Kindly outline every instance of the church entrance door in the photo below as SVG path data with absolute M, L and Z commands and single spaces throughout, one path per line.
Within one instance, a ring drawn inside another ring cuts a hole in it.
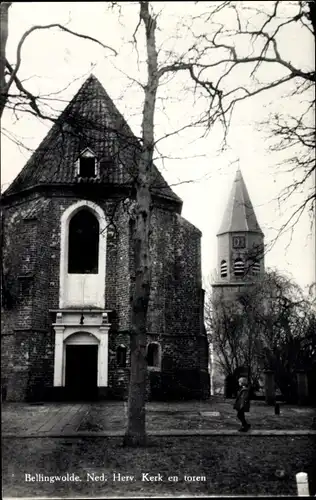
M 67 399 L 74 401 L 86 400 L 94 400 L 97 396 L 97 377 L 98 355 L 98 345 L 67 345 L 66 348 L 66 380 L 65 380 Z

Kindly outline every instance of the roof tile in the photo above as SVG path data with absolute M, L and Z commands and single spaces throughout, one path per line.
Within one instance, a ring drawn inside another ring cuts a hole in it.
M 98 182 L 130 185 L 137 166 L 137 161 L 140 149 L 139 143 L 126 122 L 98 80 L 92 74 L 86 81 L 62 113 L 22 170 L 2 196 L 6 197 L 39 184 L 62 183 L 77 183 L 76 161 L 81 152 L 87 147 L 93 151 L 100 162 L 100 177 Z M 153 172 L 153 185 L 152 192 L 182 204 L 181 200 L 168 185 L 158 169 L 154 165 Z

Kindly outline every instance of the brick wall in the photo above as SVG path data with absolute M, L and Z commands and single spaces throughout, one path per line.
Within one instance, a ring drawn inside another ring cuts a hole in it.
M 4 227 L 4 263 L 6 290 L 10 299 L 3 310 L 3 376 L 7 383 L 9 399 L 22 399 L 27 396 L 35 397 L 51 385 L 53 380 L 54 334 L 51 325 L 54 318 L 48 311 L 59 307 L 60 221 L 63 212 L 71 205 L 82 199 L 57 189 L 51 197 L 29 196 L 14 203 L 6 209 Z M 152 285 L 148 315 L 148 340 L 155 339 L 162 343 L 163 370 L 177 370 L 181 368 L 200 371 L 208 368 L 199 337 L 203 331 L 201 315 L 201 266 L 200 243 L 201 233 L 178 214 L 160 206 L 154 208 L 152 218 L 151 253 L 152 263 Z M 132 284 L 135 271 L 133 267 L 131 229 L 127 213 L 117 201 L 89 198 L 103 209 L 108 218 L 106 259 L 105 308 L 114 311 L 109 339 L 109 387 L 113 397 L 126 397 L 129 374 L 129 354 L 126 369 L 116 367 L 116 350 L 118 345 L 123 344 L 129 347 Z

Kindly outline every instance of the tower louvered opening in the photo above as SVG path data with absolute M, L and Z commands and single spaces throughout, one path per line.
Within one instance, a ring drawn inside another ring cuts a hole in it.
M 260 272 L 260 262 L 256 261 L 254 261 L 252 265 L 252 274 L 254 275 L 258 275 Z
M 245 265 L 242 259 L 239 258 L 234 261 L 234 274 L 236 277 L 240 277 L 244 276 L 245 269 Z
M 227 269 L 228 271 L 227 262 L 224 260 L 221 261 L 220 270 L 220 274 L 221 278 L 223 278 L 227 277 Z

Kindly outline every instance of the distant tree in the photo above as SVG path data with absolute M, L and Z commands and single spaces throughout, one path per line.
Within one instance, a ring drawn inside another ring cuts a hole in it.
M 285 398 L 289 401 L 296 399 L 296 373 L 300 368 L 310 372 L 314 369 L 316 356 L 315 323 L 315 311 L 309 297 L 305 296 L 298 285 L 286 277 L 276 272 L 269 272 L 261 286 L 257 286 L 253 293 L 256 301 L 256 317 L 260 331 L 260 350 L 258 354 L 263 361 L 266 368 L 273 370 L 276 382 Z M 265 306 L 262 308 L 257 306 L 261 303 Z
M 210 295 L 206 304 L 207 312 L 205 316 L 209 334 L 218 362 L 225 376 L 231 377 L 241 369 L 246 366 L 252 387 L 258 387 L 260 375 L 264 369 L 270 369 L 274 372 L 277 385 L 288 402 L 296 398 L 296 372 L 300 369 L 311 371 L 315 370 L 316 354 L 315 324 L 316 316 L 310 299 L 304 295 L 298 285 L 294 283 L 288 278 L 275 271 L 268 271 L 262 281 L 256 285 L 252 285 L 241 293 L 234 302 L 223 295 L 213 297 Z
M 206 305 L 206 312 L 205 316 L 206 324 L 209 340 L 213 347 L 216 368 L 220 370 L 227 380 L 231 380 L 234 385 L 238 376 L 241 372 L 245 372 L 249 378 L 252 387 L 257 387 L 259 380 L 262 367 L 258 354 L 258 326 L 255 320 L 255 312 L 246 294 L 241 293 L 237 301 L 228 300 L 222 292 L 221 294 L 209 295 Z

